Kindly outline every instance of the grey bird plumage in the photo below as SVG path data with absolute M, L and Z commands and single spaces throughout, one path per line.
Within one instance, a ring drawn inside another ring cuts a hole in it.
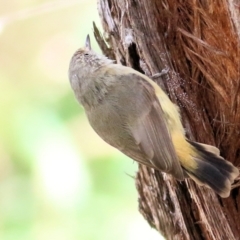
M 90 123 L 93 128 L 102 139 L 131 158 L 145 165 L 171 174 L 179 180 L 189 177 L 200 185 L 205 185 L 211 188 L 221 196 L 225 197 L 229 196 L 232 184 L 234 180 L 239 174 L 238 169 L 221 157 L 217 148 L 209 145 L 192 142 L 186 139 L 184 129 L 182 125 L 178 107 L 170 101 L 168 97 L 164 92 L 156 83 L 146 76 L 136 71 L 131 68 L 120 65 L 102 55 L 98 55 L 91 49 L 89 36 L 87 38 L 85 47 L 78 50 L 73 56 L 70 63 L 69 72 L 69 77 L 71 85 L 77 99 L 84 108 Z

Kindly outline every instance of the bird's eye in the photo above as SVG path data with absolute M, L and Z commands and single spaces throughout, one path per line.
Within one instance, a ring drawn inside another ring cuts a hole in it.
M 83 55 L 87 56 L 90 54 L 86 53 Z

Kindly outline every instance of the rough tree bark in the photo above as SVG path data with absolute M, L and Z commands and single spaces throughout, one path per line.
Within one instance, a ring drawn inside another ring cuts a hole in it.
M 220 148 L 221 154 L 236 166 L 240 165 L 240 33 L 240 17 L 239 13 L 240 5 L 239 0 L 184 0 L 99 0 L 98 7 L 104 31 L 104 36 L 112 49 L 107 48 L 96 28 L 95 35 L 103 51 L 107 56 L 146 74 L 151 75 L 158 73 L 165 68 L 169 68 L 169 72 L 161 78 L 155 81 L 168 93 L 170 98 L 179 106 L 187 135 L 191 139 L 214 145 Z M 139 207 L 140 211 L 149 223 L 168 239 L 210 240 L 240 239 L 240 197 L 239 188 L 233 189 L 230 198 L 222 199 L 211 190 L 204 187 L 197 187 L 193 181 L 189 180 L 178 182 L 170 176 L 144 166 L 139 166 L 136 183 L 139 194 Z

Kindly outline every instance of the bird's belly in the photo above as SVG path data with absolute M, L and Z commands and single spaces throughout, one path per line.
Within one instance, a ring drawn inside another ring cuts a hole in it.
M 123 119 L 117 110 L 111 107 L 103 106 L 98 106 L 98 107 L 94 109 L 90 112 L 88 114 L 88 119 L 92 127 L 99 136 L 106 142 L 122 151 L 124 149 L 130 144 L 134 144 L 133 139 L 126 126 Z

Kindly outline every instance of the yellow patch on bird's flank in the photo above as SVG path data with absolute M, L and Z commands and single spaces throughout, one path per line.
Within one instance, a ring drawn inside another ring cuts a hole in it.
M 175 131 L 177 132 L 172 132 L 172 139 L 177 155 L 182 166 L 186 168 L 187 169 L 197 169 L 197 164 L 193 157 L 197 155 L 197 153 L 191 145 L 185 140 L 185 136 L 179 131 Z
M 177 105 L 174 104 L 167 95 L 161 88 L 161 87 L 149 78 L 147 76 L 143 75 L 144 79 L 148 81 L 152 86 L 154 88 L 155 92 L 160 104 L 162 109 L 165 114 L 165 116 L 169 130 L 171 131 L 169 132 L 175 131 L 175 129 L 177 129 L 183 133 L 181 134 L 184 134 L 184 130 L 180 119 L 181 119 L 179 111 Z

